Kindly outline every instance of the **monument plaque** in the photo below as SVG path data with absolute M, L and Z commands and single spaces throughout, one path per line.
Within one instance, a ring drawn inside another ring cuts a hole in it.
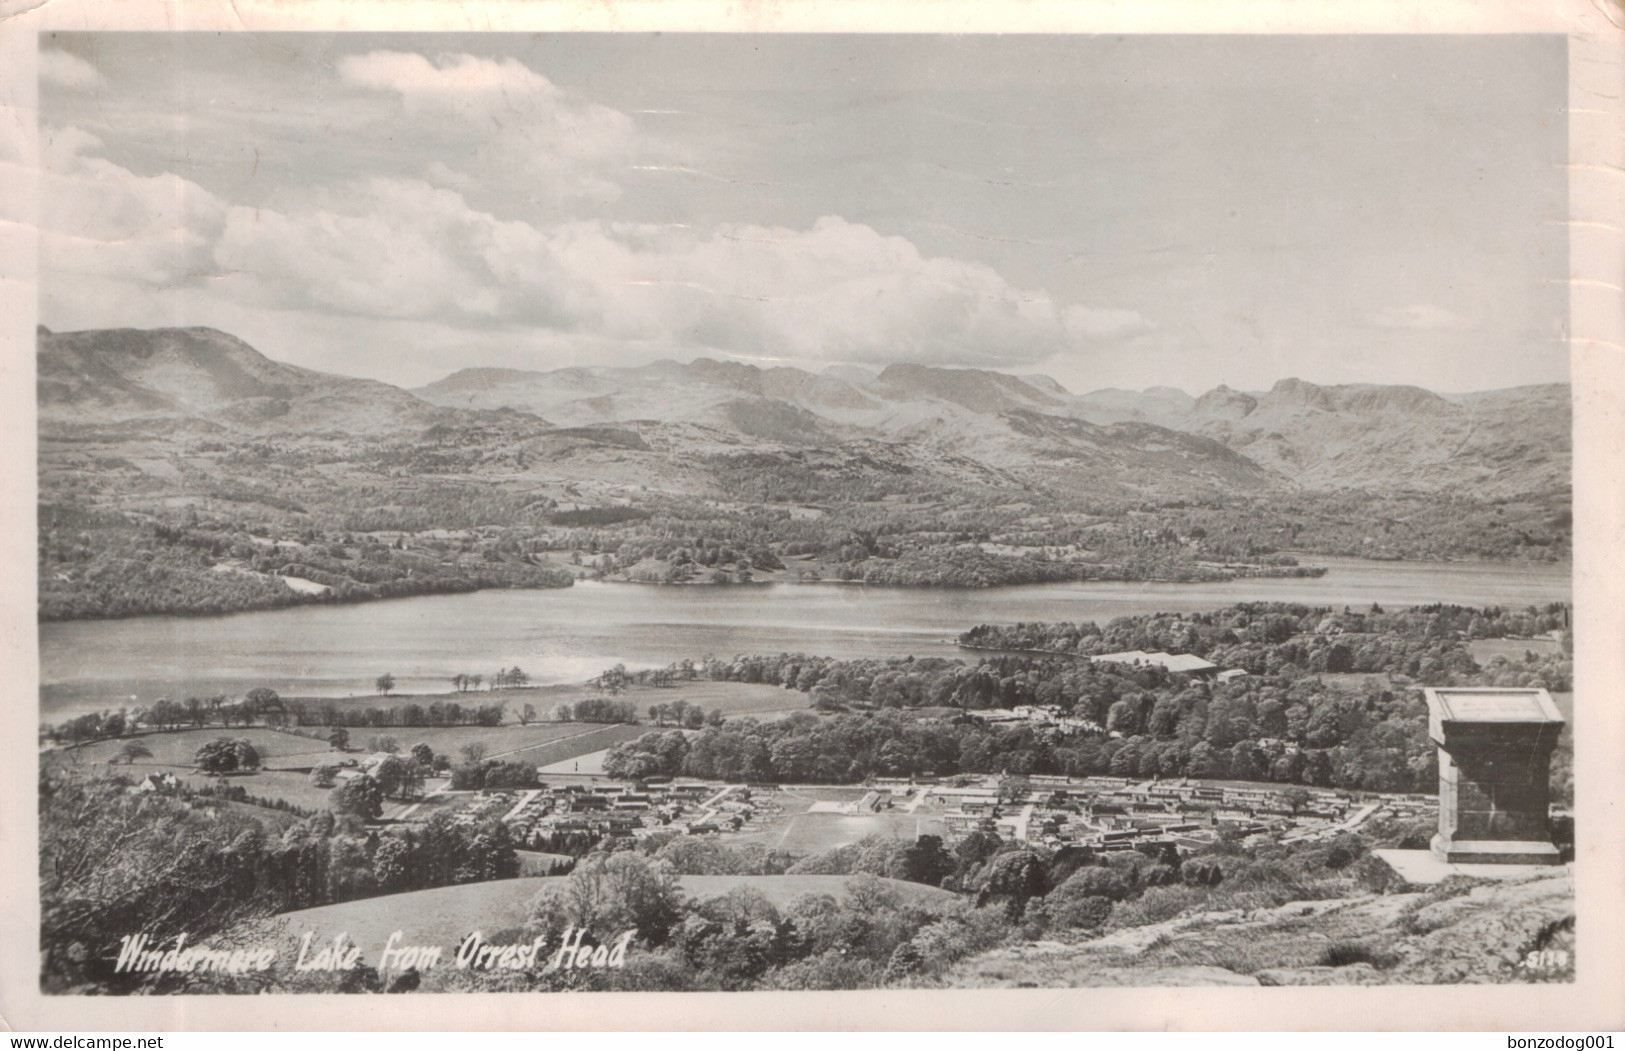
M 1432 841 L 1432 853 L 1446 863 L 1512 864 L 1559 864 L 1561 855 L 1551 841 L 1549 826 L 1549 759 L 1565 722 L 1545 689 L 1431 688 L 1425 690 L 1429 711 L 1429 735 L 1439 748 L 1440 794 L 1439 831 Z

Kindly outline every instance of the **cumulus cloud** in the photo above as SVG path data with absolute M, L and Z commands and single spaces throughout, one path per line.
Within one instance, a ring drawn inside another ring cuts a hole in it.
M 532 94 L 559 95 L 558 89 L 545 78 L 512 58 L 499 61 L 463 54 L 442 56 L 438 66 L 422 54 L 411 52 L 375 51 L 364 54 L 344 56 L 336 67 L 343 78 L 360 86 L 397 92 L 417 105 L 458 105 L 462 99 L 477 95 Z
M 197 279 L 213 271 L 212 257 L 226 218 L 226 204 L 194 183 L 168 173 L 143 177 L 90 153 L 101 144 L 96 136 L 74 127 L 44 129 L 42 136 L 41 266 L 65 276 L 67 281 L 97 274 L 153 287 L 167 287 Z
M 546 222 L 505 217 L 470 202 L 472 192 L 426 178 L 373 176 L 280 194 L 260 207 L 232 203 L 175 174 L 139 175 L 102 157 L 98 137 L 72 126 L 43 135 L 45 226 L 42 259 L 54 288 L 69 290 L 90 276 L 119 282 L 128 294 L 206 287 L 210 298 L 262 311 L 458 327 L 472 334 L 514 330 L 552 339 L 797 361 L 881 364 L 900 361 L 1003 367 L 1041 362 L 1070 349 L 1127 338 L 1149 326 L 1137 312 L 1059 302 L 1043 289 L 1017 287 L 984 262 L 926 254 L 911 240 L 830 214 L 804 227 L 724 223 L 709 228 L 562 217 Z M 519 63 L 471 62 L 376 53 L 346 68 L 345 76 L 370 87 L 435 97 L 485 95 L 480 105 L 499 108 L 517 94 L 558 102 L 558 89 Z
M 1096 339 L 1138 329 L 1144 321 L 1130 311 L 1066 309 L 1042 291 L 1015 288 L 984 263 L 924 255 L 912 242 L 830 215 L 804 229 L 728 224 L 703 234 L 681 227 L 582 220 L 541 227 L 473 210 L 455 191 L 416 181 L 374 179 L 353 188 L 349 210 L 230 209 L 213 261 L 258 302 L 268 306 L 333 310 L 380 318 L 458 318 L 469 324 L 522 325 L 628 341 L 651 342 L 732 354 L 812 361 L 886 362 L 903 360 L 995 365 L 1041 361 L 1085 337 Z
M 1469 320 L 1447 309 L 1432 304 L 1415 304 L 1410 306 L 1386 308 L 1371 316 L 1370 323 L 1379 328 L 1422 330 L 1453 330 L 1473 327 Z
M 437 184 L 464 190 L 500 183 L 525 198 L 610 200 L 620 195 L 616 175 L 633 161 L 637 130 L 631 117 L 614 109 L 571 96 L 535 70 L 512 58 L 499 61 L 466 54 L 439 55 L 433 60 L 416 52 L 377 51 L 341 58 L 337 66 L 341 78 L 358 89 L 394 97 L 413 138 L 430 138 L 445 147 L 444 156 L 429 163 L 422 174 Z
M 99 85 L 101 78 L 97 70 L 88 62 L 68 52 L 53 48 L 41 48 L 38 53 L 38 69 L 41 80 L 57 86 L 71 88 L 87 88 Z

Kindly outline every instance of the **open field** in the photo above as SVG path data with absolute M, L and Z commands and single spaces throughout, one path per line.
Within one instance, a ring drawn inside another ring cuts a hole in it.
M 799 856 L 819 853 L 854 843 L 870 835 L 911 840 L 923 834 L 945 835 L 945 825 L 932 806 L 923 807 L 916 813 L 908 813 L 900 807 L 862 815 L 808 811 L 814 803 L 854 803 L 866 794 L 866 788 L 792 786 L 783 786 L 775 798 L 785 811 L 764 828 L 725 839 L 730 843 L 752 842 Z
M 351 745 L 364 748 L 368 738 L 375 736 L 393 736 L 404 751 L 420 742 L 427 743 L 436 754 L 445 754 L 456 763 L 460 749 L 469 744 L 479 744 L 485 746 L 487 758 L 512 758 L 527 750 L 581 735 L 596 728 L 593 724 L 541 722 L 523 726 L 512 723 L 491 727 L 467 726 L 431 728 L 388 728 L 377 730 L 352 731 Z
M 911 814 L 894 811 L 860 816 L 825 813 L 804 813 L 791 815 L 766 831 L 750 837 L 772 848 L 783 850 L 798 856 L 819 853 L 854 843 L 870 835 L 911 841 L 923 834 L 943 835 L 944 823 L 926 814 Z
M 609 748 L 543 766 L 540 773 L 545 777 L 554 776 L 575 776 L 592 777 L 605 776 L 604 762 L 609 753 Z
M 137 780 L 151 774 L 170 773 L 198 788 L 209 782 L 193 765 L 193 757 L 200 746 L 219 737 L 248 738 L 264 757 L 261 771 L 231 775 L 225 780 L 254 796 L 282 800 L 301 807 L 320 809 L 327 806 L 330 790 L 310 785 L 307 773 L 313 765 L 340 760 L 346 753 L 335 752 L 323 741 L 259 727 L 213 728 L 144 734 L 136 738 L 154 753 L 152 758 L 110 768 Z M 646 732 L 647 727 L 575 723 L 544 723 L 527 726 L 362 729 L 352 730 L 352 742 L 361 746 L 370 736 L 393 736 L 404 750 L 422 741 L 436 751 L 456 758 L 457 750 L 467 743 L 484 743 L 488 757 L 546 765 L 570 761 L 579 756 L 596 753 Z M 127 739 L 117 739 L 43 753 L 42 762 L 103 769 Z M 385 816 L 398 815 L 404 804 L 386 803 Z M 427 817 L 427 809 L 421 809 L 414 816 Z M 431 800 L 424 806 L 432 809 L 438 800 Z
M 788 711 L 810 709 L 808 695 L 795 690 L 763 684 L 702 680 L 683 681 L 663 687 L 632 685 L 613 699 L 633 701 L 641 718 L 647 718 L 648 706 L 680 700 L 709 710 L 720 709 L 725 716 L 769 717 Z M 360 694 L 344 697 L 318 697 L 286 696 L 285 701 L 298 701 L 315 710 L 330 704 L 338 709 L 398 707 L 414 703 L 428 708 L 429 704 L 455 702 L 466 707 L 504 703 L 511 721 L 526 703 L 533 706 L 544 723 L 558 705 L 603 695 L 584 683 L 556 684 L 508 689 L 459 692 Z
M 506 705 L 512 719 L 526 703 L 532 704 L 543 718 L 559 704 L 578 700 L 590 694 L 589 688 L 579 684 L 549 684 L 545 685 L 492 690 L 419 692 L 393 692 L 387 695 L 371 692 L 340 697 L 287 695 L 282 698 L 286 702 L 298 701 L 315 710 L 328 705 L 341 709 L 360 707 L 369 708 L 390 708 L 415 703 L 427 708 L 430 704 L 454 702 L 466 707 L 498 703 Z
M 521 927 L 528 916 L 530 903 L 540 893 L 562 890 L 569 877 L 522 877 L 513 879 L 416 891 L 318 907 L 284 914 L 287 934 L 296 939 L 306 931 L 314 932 L 316 943 L 342 933 L 373 958 L 394 931 L 403 931 L 405 943 L 455 948 L 464 936 L 477 930 L 488 938 Z M 840 898 L 850 876 L 682 876 L 679 881 L 686 896 L 701 901 L 746 886 L 756 889 L 781 909 L 805 895 L 827 894 Z M 885 879 L 881 882 L 910 900 L 947 906 L 957 899 L 952 893 L 920 884 Z
M 577 733 L 550 742 L 530 745 L 502 754 L 502 758 L 536 764 L 540 768 L 608 749 L 616 744 L 635 739 L 650 729 L 646 726 L 624 725 L 563 724 L 574 728 Z
M 309 757 L 306 767 L 324 755 L 335 755 L 325 741 L 258 727 L 209 727 L 177 731 L 144 733 L 131 738 L 111 739 L 46 754 L 53 757 L 53 761 L 74 762 L 87 765 L 104 764 L 115 755 L 127 740 L 136 740 L 153 753 L 152 758 L 138 761 L 134 766 L 144 774 L 156 771 L 141 768 L 151 766 L 183 766 L 190 770 L 197 748 L 219 737 L 247 738 L 271 766 L 287 765 L 286 760 Z
M 1543 655 L 1561 653 L 1561 647 L 1558 642 L 1548 639 L 1517 639 L 1490 638 L 1468 640 L 1466 646 L 1473 659 L 1482 665 L 1486 665 L 1496 656 L 1503 656 L 1513 661 L 1522 661 L 1527 654 Z

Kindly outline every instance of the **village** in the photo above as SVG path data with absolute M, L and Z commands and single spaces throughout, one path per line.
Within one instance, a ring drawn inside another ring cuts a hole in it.
M 833 849 L 873 834 L 913 839 L 917 834 L 937 834 L 950 846 L 979 830 L 1006 840 L 1055 848 L 1077 846 L 1104 852 L 1131 850 L 1191 852 L 1209 847 L 1222 836 L 1289 843 L 1324 839 L 1355 830 L 1374 817 L 1427 818 L 1437 812 L 1436 795 L 1359 793 L 1284 785 L 1099 777 L 963 775 L 950 778 L 874 779 L 861 786 L 722 784 L 664 777 L 623 782 L 594 774 L 551 779 L 537 789 L 456 791 L 441 786 L 393 815 L 392 823 L 420 822 L 443 810 L 460 826 L 499 817 L 522 849 L 559 855 L 607 840 L 679 833 L 802 853 Z

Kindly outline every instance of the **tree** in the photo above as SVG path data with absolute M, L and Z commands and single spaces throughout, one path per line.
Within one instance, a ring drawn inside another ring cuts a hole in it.
M 955 858 L 945 849 L 941 836 L 929 835 L 920 835 L 902 854 L 902 879 L 937 887 L 945 877 L 955 870 Z
M 329 794 L 329 807 L 337 814 L 351 814 L 368 821 L 376 820 L 382 814 L 383 794 L 377 781 L 365 774 L 348 779 Z
M 381 838 L 373 856 L 373 873 L 380 892 L 388 893 L 406 888 L 411 875 L 409 866 L 411 849 L 407 842 L 398 836 L 386 836 Z
M 1044 892 L 1044 873 L 1042 864 L 1034 853 L 1024 850 L 1007 853 L 996 858 L 989 874 L 978 896 L 977 905 L 981 906 L 1001 898 L 1005 903 L 1007 916 L 1012 920 L 1019 920 L 1024 913 L 1026 904 L 1031 898 Z
M 348 730 L 343 727 L 334 727 L 328 735 L 327 740 L 333 750 L 344 751 L 348 749 L 350 736 Z
M 527 703 L 524 704 L 519 716 L 519 721 L 522 726 L 527 726 L 531 723 L 537 720 L 537 713 L 534 705 Z
M 253 771 L 259 769 L 261 762 L 260 754 L 252 742 L 245 738 L 238 738 L 233 743 L 233 748 L 235 753 L 238 769 L 244 771 Z
M 251 713 L 260 714 L 270 708 L 280 705 L 280 697 L 276 690 L 266 687 L 257 687 L 248 691 L 244 697 Z
M 425 770 L 433 769 L 435 757 L 432 748 L 426 743 L 421 742 L 412 747 L 411 754 L 414 760 Z
M 480 764 L 487 754 L 487 748 L 483 742 L 474 741 L 462 745 L 459 750 L 459 755 L 465 764 L 476 765 Z
M 630 679 L 624 664 L 618 664 L 604 672 L 592 682 L 600 691 L 608 693 L 613 696 L 619 694 L 625 690 Z
M 133 765 L 136 760 L 152 758 L 153 753 L 146 745 L 138 741 L 128 741 L 123 744 L 110 762 L 121 762 L 126 765 Z
M 377 691 L 387 697 L 396 685 L 395 679 L 391 673 L 386 673 L 379 676 L 375 681 L 375 687 Z
M 322 788 L 331 788 L 335 785 L 337 774 L 340 768 L 334 764 L 317 764 L 312 768 L 310 776 L 310 783 L 313 787 Z
M 422 791 L 424 778 L 422 769 L 416 761 L 392 754 L 379 762 L 373 769 L 371 776 L 378 784 L 383 796 L 404 799 L 416 798 Z
M 476 791 L 484 788 L 487 769 L 483 763 L 462 763 L 451 768 L 449 786 L 452 791 Z
M 1338 642 L 1331 647 L 1326 656 L 1326 671 L 1330 673 L 1345 673 L 1354 671 L 1354 659 L 1352 650 L 1346 643 Z
M 198 768 L 211 776 L 239 771 L 250 771 L 258 768 L 260 759 L 257 751 L 249 740 L 220 737 L 198 748 L 194 760 Z
M 487 765 L 484 778 L 484 787 L 490 789 L 526 789 L 536 787 L 538 780 L 537 769 L 534 764 L 521 761 L 500 762 L 493 760 Z
M 662 943 L 681 914 L 682 894 L 674 868 L 664 861 L 653 861 L 633 852 L 622 851 L 610 855 L 594 854 L 577 865 L 560 897 L 565 920 L 570 926 L 584 927 L 606 941 L 625 929 L 635 928 L 644 939 L 655 944 Z

